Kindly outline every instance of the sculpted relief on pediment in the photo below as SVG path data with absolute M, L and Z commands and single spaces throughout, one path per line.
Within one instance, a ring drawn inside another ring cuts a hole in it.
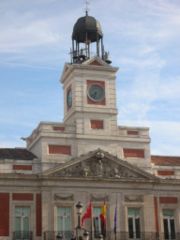
M 93 157 L 77 163 L 71 165 L 55 173 L 55 176 L 64 177 L 81 177 L 86 178 L 90 177 L 105 178 L 114 178 L 118 179 L 123 178 L 145 178 L 145 177 L 134 171 L 126 167 L 121 165 L 121 164 L 111 160 L 105 157 Z

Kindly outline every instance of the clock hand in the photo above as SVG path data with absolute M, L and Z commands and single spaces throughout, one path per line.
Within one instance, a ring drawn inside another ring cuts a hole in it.
M 97 91 L 95 91 L 93 95 L 93 98 L 96 98 L 97 94 Z

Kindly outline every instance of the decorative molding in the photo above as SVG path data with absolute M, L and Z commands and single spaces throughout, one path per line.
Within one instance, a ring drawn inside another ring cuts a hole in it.
M 74 201 L 74 194 L 67 194 L 69 195 L 61 194 L 54 194 L 54 198 L 55 202 L 57 200 L 65 201 L 69 200 L 70 201 Z
M 90 61 L 90 65 L 103 66 L 102 63 L 98 62 L 100 61 L 95 60 L 91 62 Z
M 103 152 L 99 151 L 96 153 L 96 158 L 100 160 L 104 158 L 105 156 Z
M 109 201 L 109 196 L 108 195 L 98 194 L 91 194 L 90 197 L 91 201 Z
M 143 202 L 143 196 L 141 195 L 127 195 L 124 197 L 125 201 L 126 202 Z

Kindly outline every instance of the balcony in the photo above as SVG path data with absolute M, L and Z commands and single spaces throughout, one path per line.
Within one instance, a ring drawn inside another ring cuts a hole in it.
M 33 240 L 33 235 L 32 231 L 14 231 L 13 234 L 13 238 L 11 239 L 16 240 Z
M 165 236 L 163 232 L 159 234 L 155 232 L 141 232 L 137 234 L 134 233 L 130 235 L 130 233 L 128 232 L 117 232 L 116 234 L 112 231 L 107 231 L 106 234 L 106 236 L 104 236 L 104 240 L 179 240 L 180 238 L 180 233 L 177 233 L 173 236 Z M 46 231 L 45 233 L 44 231 L 44 236 L 43 240 L 60 240 L 58 239 L 66 240 L 70 240 L 74 239 L 75 233 L 72 231 L 59 232 L 55 231 Z M 97 233 L 98 232 L 90 232 L 90 240 L 98 240 Z
M 44 233 L 44 238 L 42 239 L 47 240 L 60 240 L 58 239 L 67 240 L 71 240 L 73 238 L 74 234 L 74 232 L 72 231 L 47 231 L 45 232 Z

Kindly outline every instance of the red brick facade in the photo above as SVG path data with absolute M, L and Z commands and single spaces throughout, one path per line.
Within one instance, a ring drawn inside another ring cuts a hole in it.
M 36 194 L 36 236 L 41 236 L 42 234 L 42 201 L 41 194 Z
M 9 236 L 9 218 L 10 220 L 9 211 L 10 208 L 9 203 L 9 193 L 0 193 L 0 236 Z
M 54 126 L 53 129 L 55 131 L 64 131 L 65 129 L 65 127 L 58 126 Z
M 124 148 L 123 150 L 124 154 L 124 157 L 127 158 L 144 158 L 145 157 L 144 150 L 145 149 L 138 149 Z
M 173 176 L 174 175 L 174 171 L 172 170 L 158 170 L 157 173 L 159 176 Z
M 71 155 L 71 146 L 67 145 L 50 145 L 48 146 L 49 150 L 49 154 L 58 154 Z
M 33 194 L 31 193 L 13 193 L 12 198 L 13 200 L 22 201 L 33 201 Z
M 104 121 L 102 120 L 93 120 L 89 121 L 91 122 L 91 128 L 94 129 L 103 129 L 104 127 Z
M 180 157 L 168 156 L 160 156 L 155 155 L 151 156 L 151 162 L 155 164 L 155 165 L 166 166 L 180 166 Z
M 161 204 L 177 204 L 178 202 L 178 201 L 177 197 L 160 197 L 159 199 Z
M 13 170 L 20 170 L 31 171 L 32 169 L 32 165 L 13 165 Z
M 156 232 L 159 232 L 159 228 L 158 215 L 158 201 L 157 197 L 154 197 L 154 208 L 155 220 L 155 224 Z
M 127 133 L 129 135 L 138 135 L 140 133 L 138 131 L 134 130 L 128 130 Z

